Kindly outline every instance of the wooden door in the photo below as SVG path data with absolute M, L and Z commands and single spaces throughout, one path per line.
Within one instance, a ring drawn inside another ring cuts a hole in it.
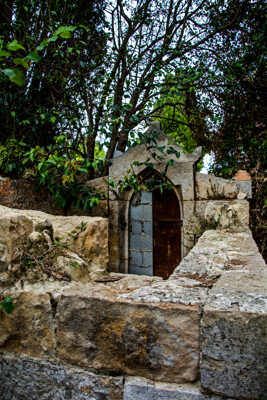
M 166 190 L 162 193 L 158 190 L 153 191 L 153 261 L 154 275 L 162 277 L 163 279 L 167 279 L 176 267 L 181 262 L 181 226 L 179 202 L 174 191 L 172 190 Z

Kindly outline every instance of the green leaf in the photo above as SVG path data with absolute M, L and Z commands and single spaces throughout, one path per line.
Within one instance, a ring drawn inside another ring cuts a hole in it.
M 71 32 L 73 32 L 76 28 L 76 26 L 61 26 L 56 30 L 55 35 L 59 35 L 61 38 L 65 38 L 67 39 L 71 37 Z
M 23 66 L 26 70 L 27 69 L 29 68 L 28 61 L 26 58 L 14 58 L 14 64 Z
M 48 40 L 46 39 L 42 41 L 39 46 L 37 46 L 36 50 L 38 51 L 42 51 L 43 49 L 47 47 L 48 43 Z
M 31 61 L 38 62 L 39 62 L 41 58 L 38 54 L 37 51 L 32 51 L 28 54 L 27 58 L 31 60 Z
M 10 314 L 12 313 L 14 309 L 13 298 L 9 297 L 7 297 L 2 301 L 1 305 L 6 312 L 6 313 Z
M 82 167 L 78 168 L 78 171 L 86 174 L 88 173 L 88 170 L 86 168 Z
M 5 69 L 1 71 L 8 77 L 10 81 L 18 85 L 18 86 L 22 86 L 26 84 L 24 75 L 22 71 L 18 69 Z
M 9 51 L 4 50 L 0 50 L 0 57 L 7 57 L 11 56 L 11 53 L 7 52 Z
M 7 46 L 8 50 L 12 51 L 16 51 L 20 49 L 22 50 L 26 50 L 25 49 L 21 44 L 19 44 L 17 40 L 13 40 L 13 41 L 8 43 Z
M 62 39 L 63 38 L 67 39 L 70 38 L 72 36 L 71 32 L 67 31 L 63 32 L 59 35 Z

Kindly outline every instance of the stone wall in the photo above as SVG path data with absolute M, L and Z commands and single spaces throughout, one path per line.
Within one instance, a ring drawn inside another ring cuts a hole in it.
M 18 210 L 0 206 L 0 286 L 7 286 L 23 280 L 37 281 L 41 279 L 57 279 L 83 281 L 87 281 L 106 274 L 109 259 L 108 250 L 108 223 L 107 219 L 99 217 L 75 216 L 56 216 L 33 210 Z
M 267 268 L 248 229 L 236 231 L 229 228 L 206 231 L 168 280 L 162 282 L 161 278 L 118 274 L 110 274 L 114 281 L 104 283 L 49 280 L 33 283 L 25 281 L 23 289 L 20 285 L 5 286 L 2 290 L 2 296 L 14 298 L 15 308 L 10 315 L 1 309 L 0 320 L 0 392 L 3 400 L 31 399 L 134 400 L 234 400 L 267 400 Z

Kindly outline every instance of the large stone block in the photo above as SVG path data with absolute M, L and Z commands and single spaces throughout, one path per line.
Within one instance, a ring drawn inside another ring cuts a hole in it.
M 267 399 L 267 271 L 254 273 L 234 271 L 224 273 L 212 290 L 208 301 L 205 307 L 202 322 L 202 345 L 201 378 L 202 387 L 211 392 L 225 396 L 230 396 L 236 399 L 261 400 Z
M 217 396 L 211 396 L 205 395 L 201 393 L 198 385 L 194 385 L 188 384 L 185 385 L 169 384 L 159 382 L 155 382 L 145 379 L 138 377 L 128 377 L 125 382 L 123 400 L 222 400 L 222 398 Z M 230 399 L 224 399 L 225 400 L 232 400 Z
M 52 246 L 52 236 L 64 247 L 74 252 L 84 259 L 87 265 L 88 277 L 90 273 L 102 273 L 106 271 L 109 259 L 108 250 L 108 220 L 101 217 L 71 216 L 67 217 L 50 215 L 39 211 L 29 210 L 14 210 L 0 205 L 0 272 L 7 268 L 9 264 L 16 262 L 21 263 L 22 257 L 25 249 L 30 240 L 40 247 L 38 243 L 40 232 L 49 229 L 50 241 Z M 33 238 L 32 232 L 36 231 Z
M 49 294 L 36 294 L 31 292 L 17 294 L 13 293 L 6 294 L 14 299 L 15 307 L 13 312 L 9 314 L 2 310 L 0 314 L 0 349 L 13 353 L 25 354 L 38 357 L 44 357 L 53 356 L 55 351 L 55 336 L 54 332 L 55 328 L 53 318 L 53 313 Z
M 109 298 L 90 294 L 85 290 L 70 290 L 63 293 L 57 309 L 58 324 L 57 329 L 57 354 L 60 359 L 70 362 L 75 365 L 106 373 L 138 375 L 151 379 L 177 383 L 194 381 L 198 376 L 200 308 L 198 304 L 185 306 L 181 301 L 161 304 L 153 304 L 153 296 L 150 296 L 150 304 L 136 303 L 125 298 L 117 299 L 111 295 Z
M 123 396 L 123 377 L 111 377 L 92 374 L 77 368 L 68 367 L 54 363 L 33 359 L 23 357 L 19 358 L 3 355 L 0 360 L 0 390 L 1 400 L 66 400 L 122 400 Z
M 249 223 L 249 203 L 244 200 L 239 200 L 231 202 L 215 201 L 208 201 L 205 211 L 205 221 L 208 226 L 213 226 L 217 229 L 226 229 L 230 231 L 243 231 L 248 229 Z
M 191 277 L 195 279 L 200 279 L 208 284 L 212 285 L 217 278 L 225 271 L 232 270 L 247 270 L 256 271 L 260 269 L 265 269 L 265 263 L 258 250 L 250 231 L 240 232 L 230 232 L 215 230 L 210 230 L 204 232 L 193 249 L 190 252 L 181 262 L 177 267 L 171 276 L 170 280 L 183 276 Z
M 196 194 L 198 200 L 209 200 L 232 199 L 236 199 L 239 192 L 239 188 L 236 182 L 229 180 L 221 178 L 216 177 L 212 174 L 208 174 L 196 173 Z
M 142 287 L 130 293 L 121 295 L 120 298 L 137 303 L 141 303 L 166 304 L 180 304 L 188 306 L 200 306 L 204 305 L 207 297 L 208 290 L 202 287 L 199 281 L 194 281 L 193 279 L 179 278 L 175 280 L 170 280 L 155 282 L 150 286 Z
M 29 236 L 33 230 L 33 221 L 28 217 L 22 214 L 18 214 L 11 209 L 4 207 L 0 206 L 0 272 L 5 272 L 12 263 L 16 262 L 20 262 L 22 255 L 23 257 L 24 250 L 27 244 Z

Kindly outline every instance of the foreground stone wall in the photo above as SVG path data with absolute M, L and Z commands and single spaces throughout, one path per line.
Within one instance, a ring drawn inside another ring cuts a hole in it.
M 20 286 L 5 287 L 1 294 L 14 298 L 15 306 L 13 313 L 8 314 L 2 309 L 0 317 L 0 392 L 3 400 L 31 399 L 136 400 L 226 400 L 267 400 L 267 270 L 249 231 L 235 232 L 228 229 L 206 231 L 193 249 L 183 260 L 169 280 L 163 282 L 160 278 L 118 274 L 110 274 L 114 281 L 105 283 L 48 281 L 35 283 L 25 282 L 23 290 Z
M 67 280 L 89 281 L 98 275 L 102 275 L 106 273 L 108 265 L 108 220 L 100 217 L 72 216 L 68 217 L 56 216 L 33 210 L 18 210 L 0 206 L 0 286 L 9 286 L 20 280 L 27 280 L 34 281 L 60 278 Z

